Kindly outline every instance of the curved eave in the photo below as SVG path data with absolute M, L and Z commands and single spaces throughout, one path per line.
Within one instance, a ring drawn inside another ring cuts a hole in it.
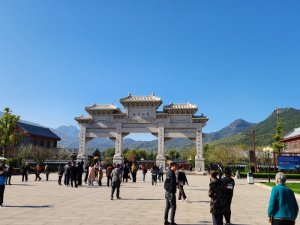
M 84 117 L 75 117 L 75 120 L 79 123 L 88 123 L 91 119 L 92 118 Z

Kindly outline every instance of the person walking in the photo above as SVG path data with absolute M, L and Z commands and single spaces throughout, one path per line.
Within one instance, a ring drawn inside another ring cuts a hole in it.
M 146 176 L 147 172 L 147 169 L 145 165 L 143 165 L 141 169 L 142 171 L 142 179 L 144 183 L 145 181 Z
M 100 165 L 98 172 L 97 178 L 98 182 L 98 185 L 101 186 L 102 186 L 102 182 L 103 174 L 102 166 Z
M 271 194 L 269 202 L 268 211 L 269 222 L 273 225 L 294 225 L 299 211 L 298 205 L 293 191 L 285 186 L 286 179 L 286 175 L 284 173 L 280 172 L 276 174 L 275 179 L 276 187 L 275 185 L 272 189 Z
M 71 163 L 69 162 L 67 163 L 66 164 L 64 168 L 64 184 L 65 186 L 69 186 L 70 178 L 70 171 Z
M 225 175 L 221 180 L 223 184 L 225 197 L 224 198 L 225 201 L 224 202 L 223 214 L 227 225 L 231 224 L 231 205 L 235 183 L 234 179 L 232 177 L 232 173 L 230 168 L 228 167 L 227 166 L 224 170 L 224 175 Z
M 11 185 L 11 179 L 13 171 L 13 166 L 12 162 L 10 162 L 6 169 L 7 173 L 6 171 L 6 185 Z
M 185 172 L 183 170 L 183 166 L 180 165 L 179 168 L 178 175 L 177 173 L 177 178 L 179 193 L 178 200 L 181 200 L 181 196 L 183 198 L 182 201 L 187 202 L 188 200 L 185 193 L 184 189 L 184 185 L 187 184 L 188 186 L 188 183 Z
M 23 164 L 22 169 L 22 182 L 26 181 L 27 183 L 28 179 L 29 167 L 29 165 L 27 162 Z
M 87 162 L 87 165 L 86 165 L 84 170 L 85 174 L 84 181 L 86 185 L 87 183 L 87 182 L 89 171 L 89 165 Z
M 89 168 L 88 180 L 88 184 L 89 186 L 93 186 L 93 182 L 95 181 L 95 168 L 93 163 L 92 163 Z
M 113 169 L 112 165 L 110 164 L 109 164 L 106 169 L 107 184 L 107 187 L 111 186 L 110 185 L 111 182 L 112 184 L 111 173 Z
M 170 164 L 170 168 L 167 173 L 164 185 L 165 193 L 166 205 L 164 215 L 164 224 L 167 225 L 176 225 L 175 221 L 176 203 L 176 192 L 177 184 L 176 177 L 175 173 L 177 168 L 177 164 L 173 162 Z M 170 216 L 171 222 L 168 221 L 169 210 L 171 209 L 171 214 Z
M 82 177 L 84 169 L 84 164 L 83 159 L 81 162 L 77 162 L 76 168 L 77 166 L 77 182 L 78 186 L 82 186 Z
M 77 182 L 77 169 L 76 164 L 74 161 L 71 165 L 70 170 L 70 175 L 71 185 L 72 189 L 73 187 L 77 188 L 78 187 Z
M 137 165 L 135 164 L 137 163 L 133 163 L 131 167 L 132 181 L 133 182 L 135 183 L 136 181 L 136 177 L 138 169 Z
M 161 163 L 159 166 L 159 172 L 158 179 L 160 182 L 164 182 L 163 175 L 163 167 Z
M 6 181 L 5 173 L 4 169 L 2 165 L 0 165 L 0 207 L 3 207 L 4 194 Z
M 58 168 L 58 185 L 63 185 L 61 184 L 63 173 L 64 175 L 64 165 L 62 162 Z
M 45 171 L 46 177 L 46 181 L 50 180 L 49 179 L 49 172 L 50 174 L 49 169 L 49 165 L 50 164 L 46 163 L 44 171 Z
M 128 182 L 128 178 L 130 171 L 130 169 L 127 162 L 124 166 L 123 173 L 123 182 L 126 181 L 124 182 Z
M 35 167 L 35 174 L 36 176 L 35 181 L 40 181 L 41 179 L 40 174 L 42 169 L 38 163 L 37 163 Z
M 155 185 L 156 187 L 157 182 L 158 168 L 155 164 L 154 164 L 151 169 L 152 181 L 152 185 Z
M 111 174 L 112 180 L 112 185 L 111 196 L 111 200 L 113 200 L 113 196 L 115 191 L 115 189 L 117 189 L 116 194 L 117 199 L 121 199 L 120 194 L 120 186 L 122 178 L 122 172 L 120 164 L 117 164 L 115 169 L 113 170 Z
M 213 225 L 223 225 L 223 208 L 224 202 L 223 197 L 224 199 L 222 182 L 219 178 L 218 180 L 218 172 L 214 170 L 211 170 L 210 177 L 211 181 L 209 185 L 209 190 L 208 195 L 211 199 L 210 206 L 210 212 L 212 215 Z

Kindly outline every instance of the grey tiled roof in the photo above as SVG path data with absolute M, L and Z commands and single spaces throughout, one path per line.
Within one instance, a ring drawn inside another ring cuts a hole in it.
M 121 110 L 114 105 L 112 104 L 95 104 L 89 107 L 85 107 L 85 108 L 87 111 L 90 110 L 114 110 L 119 111 Z
M 172 103 L 163 107 L 164 110 L 177 109 L 189 109 L 196 110 L 198 109 L 196 105 L 190 103 L 186 103 L 174 104 Z
M 156 102 L 161 104 L 162 103 L 162 99 L 159 97 L 154 95 L 154 94 L 147 96 L 134 96 L 130 94 L 128 96 L 120 99 L 121 104 L 122 103 L 137 102 Z
M 62 139 L 54 133 L 48 128 L 40 126 L 29 124 L 21 122 L 18 122 L 18 127 L 20 128 L 24 131 L 32 135 L 42 137 L 50 138 L 58 140 L 58 141 Z
M 299 128 L 295 128 L 294 131 L 293 131 L 285 136 L 284 137 L 285 139 L 292 138 L 298 136 L 300 136 L 300 126 Z

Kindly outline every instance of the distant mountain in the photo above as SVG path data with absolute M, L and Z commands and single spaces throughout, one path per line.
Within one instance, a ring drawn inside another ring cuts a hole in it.
M 242 119 L 237 119 L 228 126 L 216 132 L 208 133 L 204 134 L 203 142 L 209 142 L 232 136 L 232 135 L 240 133 L 246 130 L 255 125 L 255 123 L 251 123 L 246 121 Z
M 216 141 L 211 142 L 210 144 L 215 145 L 225 145 L 230 146 L 235 145 L 239 145 L 244 144 L 247 148 L 251 148 L 252 144 L 252 138 L 251 134 L 252 130 L 255 130 L 255 141 L 257 147 L 261 147 L 269 145 L 273 142 L 272 137 L 274 134 L 277 122 L 277 111 L 278 110 L 274 110 L 271 115 L 264 120 L 257 124 L 245 130 L 242 135 L 234 135 L 227 138 L 220 139 Z M 290 132 L 295 128 L 300 127 L 300 110 L 293 108 L 282 108 L 278 109 L 280 113 L 279 112 L 279 116 L 283 123 L 283 135 L 284 135 Z

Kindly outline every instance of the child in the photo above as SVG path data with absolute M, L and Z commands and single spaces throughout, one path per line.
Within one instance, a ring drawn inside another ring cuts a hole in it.
M 5 182 L 6 178 L 5 177 L 5 173 L 2 165 L 0 165 L 0 207 L 3 207 L 3 201 L 5 186 Z

